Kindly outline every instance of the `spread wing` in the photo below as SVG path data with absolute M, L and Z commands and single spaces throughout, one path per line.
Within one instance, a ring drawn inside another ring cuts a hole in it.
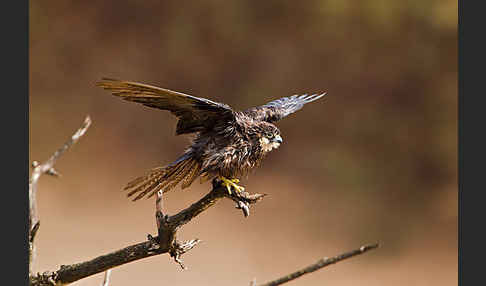
M 121 81 L 113 79 L 103 78 L 102 81 L 96 83 L 96 85 L 110 91 L 113 95 L 118 96 L 125 100 L 140 103 L 146 106 L 170 111 L 179 118 L 176 131 L 176 135 L 202 131 L 210 129 L 219 122 L 226 122 L 235 118 L 231 107 L 225 104 L 214 102 L 204 98 L 200 98 L 158 87 L 135 82 Z
M 318 99 L 326 95 L 326 92 L 321 94 L 315 94 L 308 96 L 307 94 L 301 95 L 295 95 L 288 97 L 284 97 L 270 102 L 264 105 L 256 107 L 251 108 L 243 112 L 258 120 L 266 121 L 271 123 L 277 121 L 302 108 L 304 104 L 309 103 Z

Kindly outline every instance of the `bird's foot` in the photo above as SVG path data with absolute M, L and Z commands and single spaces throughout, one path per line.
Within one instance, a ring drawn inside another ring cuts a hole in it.
M 232 187 L 239 193 L 244 191 L 246 189 L 243 187 L 236 184 L 239 183 L 239 179 L 233 178 L 235 179 L 228 179 L 222 176 L 220 176 L 221 182 L 222 180 L 222 185 L 226 187 L 230 195 L 232 194 L 231 187 Z

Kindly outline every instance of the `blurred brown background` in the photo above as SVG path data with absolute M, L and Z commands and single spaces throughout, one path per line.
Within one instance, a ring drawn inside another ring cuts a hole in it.
M 154 200 L 131 203 L 120 189 L 130 180 L 151 168 L 169 163 L 181 153 L 190 140 L 185 136 L 174 137 L 176 119 L 172 114 L 121 101 L 93 85 L 103 76 L 148 83 L 227 103 L 238 110 L 297 93 L 328 91 L 327 100 L 313 103 L 279 123 L 285 141 L 280 149 L 270 154 L 259 169 L 242 182 L 249 191 L 270 193 L 267 198 L 253 208 L 251 216 L 245 219 L 230 201 L 222 201 L 186 226 L 179 235 L 181 239 L 199 238 L 205 241 L 183 258 L 190 270 L 184 271 L 165 255 L 146 259 L 113 269 L 111 285 L 246 285 L 254 278 L 263 283 L 311 263 L 324 256 L 331 256 L 367 243 L 382 242 L 382 248 L 296 280 L 292 285 L 457 285 L 457 279 L 457 1 L 448 0 L 436 1 L 224 1 L 62 1 L 30 1 L 30 160 L 45 160 L 79 127 L 88 113 L 94 122 L 87 134 L 57 163 L 62 179 L 42 177 L 39 187 L 39 208 L 42 225 L 38 237 L 38 258 L 34 271 L 55 270 L 59 265 L 80 262 L 146 239 L 146 233 L 155 233 Z M 211 185 L 195 183 L 188 191 L 173 191 L 166 196 L 166 205 L 170 213 L 177 212 L 207 193 Z M 101 274 L 80 281 L 77 285 L 100 285 L 102 278 Z

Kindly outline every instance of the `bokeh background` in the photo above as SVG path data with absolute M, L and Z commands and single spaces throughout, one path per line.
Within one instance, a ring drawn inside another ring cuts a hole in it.
M 190 270 L 184 271 L 165 255 L 150 258 L 113 269 L 111 285 L 247 285 L 252 278 L 265 282 L 312 263 L 321 257 L 330 256 L 376 241 L 382 242 L 382 248 L 293 281 L 293 285 L 457 285 L 457 271 L 457 1 L 448 0 L 436 1 L 333 0 L 325 1 L 65 1 L 30 1 L 30 160 L 45 160 L 79 127 L 88 113 L 94 122 L 85 137 L 59 160 L 57 168 L 64 176 L 60 179 L 41 177 L 38 198 L 42 226 L 37 237 L 38 253 L 34 271 L 55 270 L 62 264 L 80 262 L 146 239 L 146 233 L 155 233 L 153 199 L 131 203 L 120 190 L 130 180 L 151 168 L 169 163 L 177 157 L 190 142 L 187 136 L 174 137 L 176 118 L 170 114 L 119 100 L 94 85 L 102 76 L 148 83 L 226 103 L 239 110 L 297 93 L 328 92 L 327 100 L 313 103 L 279 123 L 284 139 L 282 147 L 269 155 L 258 170 L 242 182 L 249 191 L 270 194 L 265 200 L 253 207 L 250 218 L 244 218 L 229 200 L 222 201 L 183 228 L 179 235 L 181 239 L 199 238 L 205 241 L 183 258 Z M 175 213 L 207 193 L 211 185 L 195 183 L 190 189 L 167 194 L 165 204 L 170 213 Z M 76 285 L 100 285 L 103 274 L 79 281 Z

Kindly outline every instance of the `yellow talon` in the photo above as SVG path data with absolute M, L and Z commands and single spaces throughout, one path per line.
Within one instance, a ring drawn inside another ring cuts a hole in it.
M 232 194 L 231 187 L 233 187 L 237 192 L 241 192 L 244 191 L 245 188 L 236 184 L 239 183 L 239 179 L 228 179 L 222 176 L 220 176 L 220 178 L 222 181 L 222 185 L 226 187 L 230 195 Z

